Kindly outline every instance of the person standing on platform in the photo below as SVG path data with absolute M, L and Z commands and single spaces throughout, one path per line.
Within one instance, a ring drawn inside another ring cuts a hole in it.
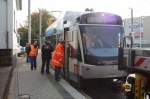
M 41 51 L 42 61 L 41 74 L 45 73 L 44 72 L 45 65 L 46 63 L 46 73 L 49 74 L 50 73 L 49 70 L 49 66 L 52 54 L 51 54 L 53 50 L 53 49 L 49 41 L 45 41 L 44 45 L 42 47 Z
M 30 60 L 29 55 L 30 49 L 31 51 L 30 44 L 31 43 L 26 43 L 25 52 L 26 50 L 26 62 L 28 63 Z
M 31 47 L 31 51 L 29 53 L 31 65 L 31 69 L 32 71 L 34 67 L 35 71 L 37 67 L 36 58 L 38 54 L 38 48 L 37 44 L 33 41 L 32 40 L 30 47 Z
M 59 41 L 55 48 L 53 54 L 52 52 L 52 57 L 51 64 L 55 70 L 55 80 L 58 81 L 60 80 L 60 77 L 61 69 L 64 65 L 64 42 L 63 41 Z

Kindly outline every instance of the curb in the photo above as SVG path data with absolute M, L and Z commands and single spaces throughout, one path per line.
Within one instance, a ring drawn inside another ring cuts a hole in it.
M 2 99 L 7 99 L 8 93 L 9 93 L 9 89 L 11 81 L 13 71 L 14 67 L 10 66 L 11 69 L 10 69 L 7 80 L 5 85 L 4 90 L 2 97 Z

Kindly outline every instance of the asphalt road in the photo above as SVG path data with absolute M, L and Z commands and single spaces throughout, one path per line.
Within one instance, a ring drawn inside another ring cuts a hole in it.
M 113 83 L 109 80 L 94 80 L 96 81 L 91 81 L 87 83 L 85 88 L 82 90 L 93 99 L 126 99 L 121 92 L 120 88 L 114 84 L 111 84 Z

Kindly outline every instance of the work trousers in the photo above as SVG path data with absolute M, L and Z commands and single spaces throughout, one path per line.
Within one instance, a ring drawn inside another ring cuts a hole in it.
M 32 71 L 34 67 L 35 70 L 37 66 L 36 60 L 36 56 L 30 56 L 31 68 Z
M 55 80 L 58 81 L 60 80 L 61 68 L 62 67 L 55 67 Z
M 42 57 L 42 62 L 41 73 L 45 72 L 44 71 L 45 65 L 46 63 L 46 73 L 49 73 L 49 70 L 50 58 L 44 57 Z
M 30 58 L 27 54 L 26 58 L 26 62 L 30 62 Z

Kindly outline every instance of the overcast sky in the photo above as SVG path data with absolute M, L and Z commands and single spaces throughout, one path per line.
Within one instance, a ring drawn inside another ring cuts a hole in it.
M 48 10 L 49 11 L 68 11 L 66 10 L 75 11 L 84 11 L 86 7 L 87 8 L 92 8 L 95 10 L 93 11 L 105 12 L 109 12 L 117 14 L 123 17 L 124 18 L 130 17 L 130 9 L 128 8 L 132 8 L 134 13 L 134 16 L 145 16 L 150 15 L 150 0 L 31 0 L 31 12 L 38 11 L 39 8 L 43 8 Z M 24 20 L 26 20 L 28 13 L 28 0 L 23 0 L 23 7 L 22 11 L 19 11 L 18 20 L 19 18 L 18 23 L 19 23 L 23 24 Z

